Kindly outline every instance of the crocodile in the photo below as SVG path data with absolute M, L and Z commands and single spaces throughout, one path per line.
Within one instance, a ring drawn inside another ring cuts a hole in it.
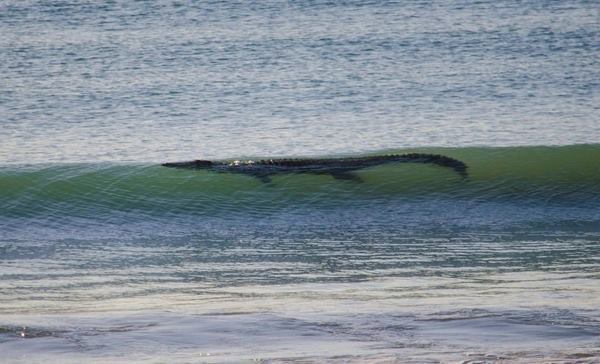
M 270 176 L 285 173 L 300 173 L 323 174 L 329 175 L 336 179 L 361 182 L 361 178 L 352 172 L 361 169 L 391 163 L 417 163 L 430 164 L 450 168 L 464 178 L 468 176 L 466 164 L 459 160 L 439 154 L 413 153 L 403 154 L 381 155 L 358 157 L 332 158 L 301 158 L 297 159 L 289 158 L 253 160 L 220 160 L 216 161 L 204 160 L 195 160 L 179 162 L 171 162 L 160 164 L 165 167 L 193 169 L 204 169 L 217 172 L 240 173 L 256 177 L 266 183 L 270 182 Z

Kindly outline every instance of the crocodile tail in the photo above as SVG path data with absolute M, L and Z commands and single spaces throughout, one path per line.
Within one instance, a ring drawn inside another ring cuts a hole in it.
M 416 153 L 408 153 L 410 154 L 397 155 L 398 158 L 413 160 L 416 162 L 429 163 L 445 167 L 452 168 L 456 172 L 463 177 L 467 177 L 468 175 L 467 171 L 468 167 L 465 163 L 457 159 L 450 157 L 438 154 Z

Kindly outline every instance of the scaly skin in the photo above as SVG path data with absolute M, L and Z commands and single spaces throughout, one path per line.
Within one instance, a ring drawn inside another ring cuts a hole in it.
M 177 168 L 198 169 L 206 169 L 218 172 L 243 173 L 257 177 L 266 182 L 269 175 L 284 173 L 299 173 L 330 174 L 337 179 L 344 179 L 359 180 L 358 176 L 353 175 L 349 172 L 361 169 L 389 163 L 420 163 L 431 164 L 451 168 L 463 177 L 467 177 L 467 165 L 461 161 L 453 158 L 436 154 L 410 153 L 406 154 L 340 158 L 323 158 L 313 159 L 309 158 L 295 159 L 268 159 L 255 161 L 251 160 L 241 161 L 236 160 L 230 161 L 219 161 L 197 160 L 182 162 L 165 163 L 161 166 Z

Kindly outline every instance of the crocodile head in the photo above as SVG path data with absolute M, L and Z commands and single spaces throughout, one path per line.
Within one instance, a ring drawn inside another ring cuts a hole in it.
M 208 160 L 192 160 L 194 161 L 177 162 L 163 163 L 162 166 L 176 168 L 191 168 L 189 169 L 198 168 L 196 169 L 205 168 L 209 168 L 213 166 L 213 162 Z

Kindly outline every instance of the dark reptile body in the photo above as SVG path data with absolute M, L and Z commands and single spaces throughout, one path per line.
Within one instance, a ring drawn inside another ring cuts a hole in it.
M 395 162 L 432 164 L 452 169 L 463 177 L 467 176 L 467 165 L 461 161 L 453 158 L 437 154 L 410 153 L 405 154 L 358 157 L 313 159 L 309 158 L 295 159 L 272 159 L 237 161 L 218 161 L 198 160 L 182 162 L 167 163 L 161 164 L 167 167 L 197 169 L 207 169 L 219 172 L 241 173 L 255 176 L 265 180 L 269 175 L 283 173 L 300 173 L 329 174 L 336 178 L 358 180 L 358 177 L 350 173 L 355 170 Z

